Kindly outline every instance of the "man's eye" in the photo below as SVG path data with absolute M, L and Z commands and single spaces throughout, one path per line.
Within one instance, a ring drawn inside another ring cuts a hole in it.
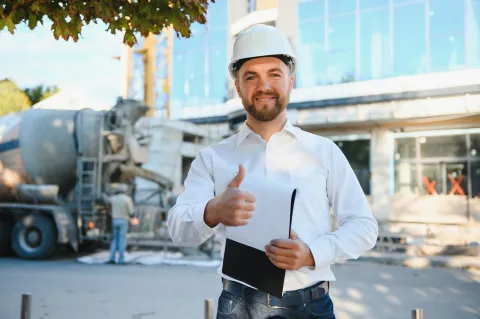
M 280 75 L 278 74 L 272 74 L 273 77 L 280 77 Z
M 253 80 L 254 77 L 253 76 L 249 76 L 245 79 L 248 80 Z

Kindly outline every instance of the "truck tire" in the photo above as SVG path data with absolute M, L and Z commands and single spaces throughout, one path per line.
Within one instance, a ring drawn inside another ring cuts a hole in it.
M 24 217 L 17 221 L 12 230 L 12 247 L 17 256 L 24 259 L 45 259 L 51 256 L 55 251 L 57 240 L 57 233 L 54 221 L 49 217 L 37 214 L 32 214 Z
M 6 220 L 1 220 L 0 218 L 0 256 L 6 256 L 10 254 L 11 252 L 11 240 L 10 240 L 12 228 L 11 223 Z

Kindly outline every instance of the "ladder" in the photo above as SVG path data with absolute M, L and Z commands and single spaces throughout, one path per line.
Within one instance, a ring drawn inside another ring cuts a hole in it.
M 93 217 L 96 213 L 96 197 L 97 193 L 96 189 L 98 184 L 97 181 L 97 170 L 98 159 L 94 157 L 79 157 L 77 161 L 77 204 L 78 212 L 79 216 L 85 216 L 85 215 Z

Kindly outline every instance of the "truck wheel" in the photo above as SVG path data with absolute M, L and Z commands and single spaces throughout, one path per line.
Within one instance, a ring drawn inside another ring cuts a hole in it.
M 24 259 L 44 259 L 50 257 L 55 251 L 57 239 L 57 233 L 55 224 L 52 219 L 42 215 L 35 215 L 28 215 L 17 221 L 12 230 L 12 247 L 17 256 Z
M 10 240 L 12 228 L 11 224 L 8 221 L 4 220 L 0 220 L 0 256 L 5 256 L 10 254 L 11 252 L 11 240 Z

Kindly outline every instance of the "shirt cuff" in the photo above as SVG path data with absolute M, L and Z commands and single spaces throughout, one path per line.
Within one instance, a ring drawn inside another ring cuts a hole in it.
M 199 235 L 204 241 L 211 237 L 215 232 L 217 229 L 219 225 L 216 226 L 212 228 L 207 225 L 204 220 L 205 207 L 209 201 L 208 199 L 207 201 L 197 204 L 193 206 L 192 218 L 194 222 L 194 227 Z
M 317 268 L 322 268 L 328 266 L 332 263 L 333 259 L 333 253 L 331 245 L 329 240 L 327 236 L 323 234 L 323 236 L 317 238 L 313 241 L 307 244 L 312 254 L 314 261 L 314 266 L 310 266 L 309 269 L 314 270 Z

